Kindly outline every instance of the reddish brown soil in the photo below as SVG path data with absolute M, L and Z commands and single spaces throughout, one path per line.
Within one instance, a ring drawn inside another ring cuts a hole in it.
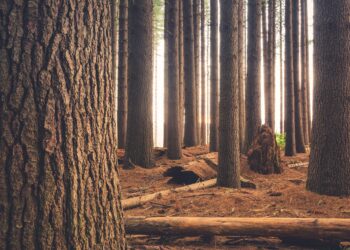
M 281 157 L 285 169 L 281 175 L 260 175 L 249 170 L 246 159 L 243 155 L 241 159 L 242 176 L 252 181 L 257 185 L 257 189 L 244 189 L 238 190 L 222 188 L 212 188 L 190 192 L 178 193 L 148 203 L 141 207 L 124 211 L 125 216 L 205 216 L 262 217 L 329 217 L 350 218 L 350 198 L 323 196 L 309 192 L 305 188 L 307 167 L 289 168 L 289 164 L 308 161 L 309 156 L 305 154 L 294 157 Z M 167 238 L 139 236 L 129 237 L 129 243 L 132 249 L 320 249 L 320 245 L 308 248 L 297 245 L 283 244 L 279 239 L 253 238 L 216 237 L 209 242 L 201 238 Z M 144 169 L 137 167 L 132 170 L 124 170 L 120 167 L 120 179 L 124 199 L 175 187 L 177 186 L 166 183 L 170 179 L 163 177 L 163 172 L 171 166 L 182 165 L 187 162 L 195 160 L 196 156 L 207 153 L 207 147 L 185 148 L 183 160 L 171 161 L 166 159 L 166 154 L 157 158 L 157 167 L 152 169 Z

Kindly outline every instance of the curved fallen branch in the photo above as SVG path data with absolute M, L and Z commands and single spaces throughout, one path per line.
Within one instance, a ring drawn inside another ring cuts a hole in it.
M 172 235 L 193 236 L 210 235 L 233 236 L 252 236 L 256 237 L 260 236 L 286 238 L 295 238 L 313 240 L 319 239 L 330 240 L 350 240 L 350 219 L 318 218 L 237 218 L 229 217 L 225 218 L 221 217 L 216 218 L 202 217 L 156 217 L 152 218 L 142 217 L 129 217 L 125 219 L 126 231 L 128 234 L 147 235 Z

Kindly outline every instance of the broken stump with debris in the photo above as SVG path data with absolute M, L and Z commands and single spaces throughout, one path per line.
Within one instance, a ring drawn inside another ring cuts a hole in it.
M 273 131 L 270 127 L 266 125 L 262 125 L 259 129 L 258 134 L 249 149 L 247 154 L 248 158 L 248 163 L 251 170 L 261 174 L 280 174 L 282 171 L 282 167 L 280 161 L 280 151 Z

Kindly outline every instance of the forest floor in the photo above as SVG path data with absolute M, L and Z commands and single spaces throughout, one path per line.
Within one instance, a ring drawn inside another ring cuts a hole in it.
M 307 166 L 289 168 L 290 164 L 308 162 L 309 154 L 301 154 L 295 157 L 282 157 L 281 161 L 284 167 L 283 173 L 278 175 L 260 175 L 249 170 L 246 157 L 241 156 L 241 175 L 245 178 L 252 181 L 257 185 L 257 189 L 243 189 L 238 190 L 214 187 L 196 191 L 175 193 L 148 203 L 140 207 L 124 211 L 124 216 L 192 216 L 215 217 L 290 217 L 305 218 L 309 217 L 318 218 L 350 218 L 350 198 L 325 196 L 312 193 L 306 190 Z M 165 237 L 143 236 L 128 236 L 130 249 L 338 249 L 348 249 L 322 243 L 318 245 L 314 242 L 310 245 L 305 246 L 306 242 L 287 243 L 275 238 L 217 237 L 209 241 L 200 237 Z M 136 166 L 133 170 L 125 170 L 121 167 L 119 172 L 122 189 L 123 199 L 151 193 L 180 186 L 168 183 L 170 178 L 162 176 L 164 172 L 171 167 L 185 164 L 195 160 L 201 155 L 208 153 L 208 147 L 200 147 L 183 149 L 183 159 L 174 161 L 167 159 L 160 149 L 156 158 L 157 167 L 150 169 L 144 169 Z M 341 243 L 350 247 L 349 243 Z M 121 150 L 118 155 L 124 155 Z

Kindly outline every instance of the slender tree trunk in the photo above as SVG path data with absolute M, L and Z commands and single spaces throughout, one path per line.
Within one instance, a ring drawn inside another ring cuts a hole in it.
M 305 144 L 309 144 L 309 123 L 308 125 L 309 118 L 308 95 L 307 91 L 308 79 L 308 63 L 306 57 L 306 51 L 308 48 L 308 44 L 306 38 L 307 13 L 305 7 L 306 7 L 305 2 L 307 1 L 302 1 L 301 6 L 301 60 L 302 64 L 301 68 L 302 72 L 302 84 L 301 88 L 302 108 L 302 122 L 303 126 L 304 140 Z
M 126 158 L 127 162 L 130 161 L 135 164 L 147 168 L 154 166 L 153 152 L 152 103 L 153 66 L 153 0 L 133 1 L 129 1 L 129 14 L 128 25 L 129 47 L 128 70 L 128 82 L 129 86 L 128 91 L 128 122 L 127 137 Z M 139 45 L 142 40 L 142 46 Z
M 169 93 L 169 59 L 168 55 L 169 49 L 169 38 L 168 40 L 169 34 L 169 3 L 170 0 L 164 0 L 165 7 L 164 14 L 164 130 L 163 143 L 164 147 L 168 147 L 168 133 L 169 117 L 168 113 L 169 109 L 168 105 Z
M 268 42 L 268 33 L 267 28 L 268 30 L 267 16 L 266 11 L 267 13 L 267 9 L 268 3 L 267 5 L 268 0 L 262 0 L 262 9 L 261 13 L 262 25 L 262 33 L 261 31 L 263 50 L 262 48 L 263 67 L 264 87 L 264 95 L 265 105 L 264 109 L 265 113 L 265 124 L 269 125 L 270 126 L 268 119 L 268 114 L 270 102 L 269 81 L 269 74 L 268 55 L 269 51 Z
M 295 131 L 295 115 L 294 82 L 293 55 L 292 16 L 292 0 L 286 0 L 285 11 L 285 33 L 286 31 L 285 40 L 285 101 L 285 123 L 286 137 L 285 156 L 293 156 L 296 154 Z
M 284 134 L 285 131 L 284 126 L 284 100 L 285 102 L 284 89 L 285 87 L 283 74 L 284 70 L 283 56 L 283 5 L 282 0 L 279 0 L 280 13 L 279 20 L 279 25 L 280 31 L 279 29 L 280 41 L 280 130 L 281 134 Z
M 244 120 L 245 122 L 244 115 L 245 111 L 244 88 L 244 72 L 245 74 L 244 65 L 244 46 L 245 48 L 244 39 L 244 4 L 244 0 L 238 0 L 238 12 L 239 10 L 238 19 L 238 69 L 239 79 L 238 77 L 239 83 L 239 118 L 240 116 L 239 123 L 240 146 L 240 151 L 243 152 L 245 143 L 245 125 Z
M 35 4 L 36 1 L 2 1 L 0 11 L 0 70 L 1 74 L 0 99 L 0 249 L 126 249 L 124 234 L 117 169 L 117 141 L 115 117 L 115 100 L 116 87 L 112 77 L 112 6 L 110 1 L 53 1 L 51 5 Z
M 205 54 L 206 49 L 205 28 L 206 27 L 205 20 L 205 1 L 201 0 L 201 144 L 204 145 L 206 144 L 206 90 L 205 86 L 206 82 L 206 73 Z
M 183 0 L 183 8 L 184 42 L 184 73 L 185 95 L 185 125 L 184 140 L 185 146 L 196 146 L 198 141 L 198 137 L 197 136 L 198 132 L 197 128 L 196 109 L 196 94 L 195 71 L 194 48 L 194 40 L 193 17 L 193 0 Z
M 250 146 L 253 141 L 255 136 L 257 135 L 258 129 L 261 124 L 260 83 L 260 72 L 261 47 L 260 43 L 261 17 L 261 11 L 262 9 L 261 4 L 261 0 L 248 0 L 248 48 L 247 55 L 248 59 L 247 72 L 246 95 L 246 142 L 247 144 L 246 149 Z
M 306 151 L 304 141 L 302 122 L 301 98 L 300 83 L 300 72 L 299 67 L 300 69 L 299 46 L 299 6 L 300 0 L 293 0 L 293 11 L 292 18 L 293 22 L 292 26 L 293 34 L 293 58 L 294 80 L 294 85 L 295 107 L 295 129 L 296 145 L 296 149 L 297 153 L 305 153 Z
M 118 148 L 124 149 L 126 145 L 127 125 L 127 104 L 128 100 L 127 95 L 127 83 L 128 81 L 127 76 L 128 68 L 127 70 L 128 58 L 128 0 L 120 0 L 119 10 L 120 14 L 119 21 L 119 52 L 118 87 Z
M 196 124 L 197 132 L 197 144 L 199 144 L 201 139 L 200 129 L 200 107 L 199 103 L 200 95 L 200 80 L 201 82 L 200 76 L 201 78 L 200 71 L 200 43 L 201 39 L 200 32 L 200 0 L 193 0 L 193 11 L 194 43 L 194 60 L 195 88 L 195 94 L 196 120 L 197 126 Z
M 168 9 L 169 7 L 168 18 L 169 23 L 168 26 L 168 70 L 168 106 L 168 147 L 167 154 L 169 159 L 180 159 L 182 155 L 180 132 L 180 122 L 179 115 L 180 117 L 179 108 L 180 104 L 179 95 L 179 59 L 178 55 L 179 49 L 178 28 L 179 22 L 179 16 L 178 12 L 179 8 L 179 0 L 168 0 Z
M 319 0 L 315 6 L 315 43 L 314 66 L 315 74 L 314 119 L 312 133 L 312 141 L 310 161 L 307 184 L 307 189 L 314 192 L 327 195 L 350 195 L 350 111 L 349 99 L 350 93 L 350 73 L 349 66 L 350 50 L 349 31 L 350 2 L 346 0 L 337 0 L 333 1 L 323 0 Z
M 179 102 L 180 100 L 179 110 L 180 116 L 179 114 L 180 130 L 180 137 L 181 145 L 183 145 L 184 131 L 184 40 L 183 31 L 184 33 L 183 26 L 183 2 L 180 0 L 179 3 L 179 33 L 179 51 L 178 56 L 179 54 Z
M 239 112 L 238 103 L 239 95 L 238 62 L 236 59 L 238 55 L 238 0 L 221 0 L 221 20 L 220 24 L 221 44 L 221 53 L 220 58 L 221 64 L 220 71 L 221 75 L 220 96 L 220 121 L 219 144 L 220 142 L 218 159 L 219 163 L 217 182 L 219 186 L 240 188 L 240 158 L 239 135 Z
M 309 45 L 308 26 L 308 20 L 307 13 L 308 9 L 307 5 L 307 1 L 304 1 L 305 7 L 306 12 L 305 13 L 306 16 L 305 37 L 307 43 L 306 54 L 306 59 L 307 65 L 306 63 L 307 80 L 307 84 L 306 88 L 307 92 L 307 97 L 308 115 L 308 129 L 309 139 L 310 141 L 311 135 L 311 130 L 312 126 L 311 117 L 311 95 L 310 91 L 309 68 Z
M 219 116 L 219 70 L 218 72 L 219 65 L 218 58 L 219 60 L 218 33 L 218 0 L 210 0 L 211 32 L 210 51 L 211 61 L 211 88 L 210 95 L 211 93 L 210 102 L 210 143 L 209 148 L 211 152 L 218 151 L 218 138 Z

